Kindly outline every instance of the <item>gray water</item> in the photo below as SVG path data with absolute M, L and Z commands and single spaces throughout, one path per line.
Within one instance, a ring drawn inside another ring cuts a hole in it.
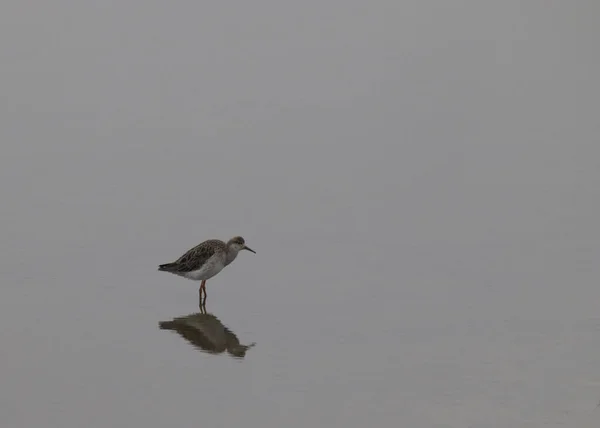
M 522 1 L 384 2 L 175 2 L 11 2 L 0 16 L 0 242 L 0 426 L 9 428 L 150 427 L 597 427 L 600 420 L 600 227 L 600 100 L 597 2 Z M 157 271 L 158 264 L 170 261 L 206 238 L 227 239 L 240 234 L 258 254 L 244 253 L 208 283 L 206 315 L 198 309 L 198 283 Z

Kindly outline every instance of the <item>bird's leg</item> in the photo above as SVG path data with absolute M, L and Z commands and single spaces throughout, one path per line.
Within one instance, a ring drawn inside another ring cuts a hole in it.
M 204 279 L 201 283 L 199 290 L 199 305 L 201 308 L 204 304 L 202 298 L 202 293 L 204 289 L 205 281 Z
M 205 286 L 206 280 L 204 280 L 201 282 L 200 291 L 200 295 L 204 290 L 204 299 L 201 304 L 203 305 L 201 306 L 205 306 L 206 302 L 207 294 L 206 295 L 206 290 Z

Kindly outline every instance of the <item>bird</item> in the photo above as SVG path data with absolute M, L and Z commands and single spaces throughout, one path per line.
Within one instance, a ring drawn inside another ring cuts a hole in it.
M 186 252 L 174 262 L 159 265 L 158 270 L 168 272 L 192 280 L 201 281 L 199 293 L 200 306 L 205 306 L 207 297 L 205 285 L 207 280 L 215 276 L 226 266 L 233 262 L 241 250 L 246 250 L 256 254 L 256 252 L 247 246 L 244 239 L 240 236 L 235 236 L 226 243 L 217 239 L 209 239 L 192 248 Z M 202 292 L 204 292 L 204 300 L 202 300 Z

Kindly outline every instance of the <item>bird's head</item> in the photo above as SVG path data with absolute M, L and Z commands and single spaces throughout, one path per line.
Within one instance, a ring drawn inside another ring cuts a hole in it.
M 237 236 L 229 240 L 227 244 L 229 248 L 236 252 L 236 253 L 242 250 L 247 250 L 251 252 L 256 254 L 256 252 L 247 246 L 245 244 L 245 240 L 241 236 Z

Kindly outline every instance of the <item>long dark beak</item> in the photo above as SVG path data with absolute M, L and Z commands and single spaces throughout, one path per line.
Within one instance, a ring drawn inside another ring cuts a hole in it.
M 247 246 L 243 246 L 245 247 L 243 249 L 247 250 L 255 254 L 256 254 L 256 252 Z

